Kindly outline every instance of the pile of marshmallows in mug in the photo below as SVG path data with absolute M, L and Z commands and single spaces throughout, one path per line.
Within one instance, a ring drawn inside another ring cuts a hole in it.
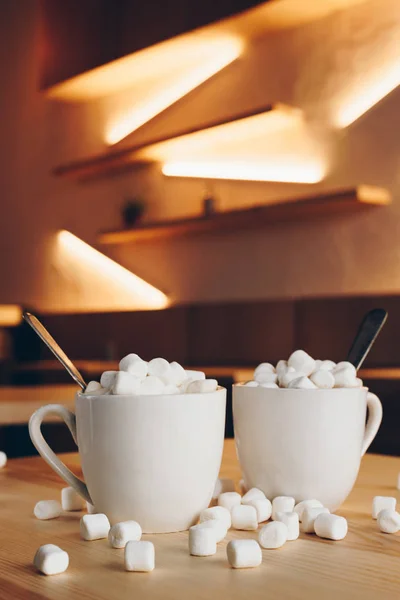
M 258 532 L 258 539 L 236 539 L 229 542 L 226 549 L 228 562 L 234 569 L 258 567 L 262 561 L 262 549 L 278 549 L 287 542 L 298 539 L 300 531 L 331 540 L 342 540 L 349 530 L 345 517 L 332 514 L 318 500 L 310 499 L 295 504 L 295 499 L 287 496 L 276 497 L 271 502 L 260 489 L 252 488 L 242 496 L 235 491 L 234 481 L 227 479 L 217 479 L 213 498 L 218 504 L 200 512 L 199 524 L 190 527 L 188 539 L 189 553 L 193 556 L 204 557 L 216 554 L 217 544 L 225 538 L 230 528 L 245 531 L 257 531 L 260 523 L 264 524 Z M 149 572 L 155 569 L 155 550 L 153 542 L 141 540 L 142 530 L 139 523 L 132 521 L 120 522 L 111 527 L 106 514 L 96 514 L 94 507 L 87 503 L 88 513 L 80 519 L 80 531 L 82 539 L 89 541 L 107 538 L 112 548 L 124 549 L 124 563 L 126 571 Z M 39 501 L 34 508 L 34 515 L 41 520 L 53 519 L 60 516 L 63 511 L 83 510 L 83 501 L 71 487 L 62 489 L 61 504 L 55 500 Z M 69 567 L 69 554 L 54 544 L 46 544 L 38 549 L 34 558 L 34 566 L 45 575 L 62 574 Z M 396 512 L 396 498 L 378 496 L 373 499 L 372 517 L 377 520 L 379 529 L 386 534 L 400 532 L 400 514 Z

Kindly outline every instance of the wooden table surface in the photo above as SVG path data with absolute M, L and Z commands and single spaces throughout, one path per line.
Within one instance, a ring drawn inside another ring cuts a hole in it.
M 226 540 L 219 544 L 217 555 L 205 558 L 191 557 L 188 552 L 187 533 L 144 535 L 156 545 L 156 570 L 147 574 L 125 572 L 123 566 L 123 550 L 110 549 L 106 540 L 86 542 L 79 537 L 79 519 L 82 513 L 68 513 L 54 521 L 37 521 L 32 514 L 34 504 L 41 499 L 59 498 L 62 482 L 40 458 L 12 459 L 0 473 L 0 600 L 37 600 L 41 599 L 74 600 L 190 599 L 194 600 L 220 598 L 239 599 L 314 600 L 388 600 L 400 598 L 400 535 L 387 535 L 380 533 L 371 517 L 371 502 L 374 495 L 395 495 L 400 501 L 400 493 L 395 488 L 400 465 L 400 458 L 369 455 L 364 458 L 356 486 L 339 513 L 349 520 L 349 532 L 345 540 L 336 542 L 320 539 L 313 535 L 302 534 L 298 541 L 288 542 L 280 550 L 263 550 L 263 564 L 257 569 L 237 570 L 230 569 L 226 560 L 226 541 L 237 538 L 256 538 L 255 532 L 229 531 Z M 54 543 L 67 550 L 70 556 L 70 566 L 66 573 L 56 576 L 46 577 L 35 572 L 32 561 L 36 549 L 44 543 Z M 240 473 L 232 440 L 226 440 L 221 475 L 239 481 Z M 65 455 L 66 463 L 79 473 L 79 459 L 76 454 Z

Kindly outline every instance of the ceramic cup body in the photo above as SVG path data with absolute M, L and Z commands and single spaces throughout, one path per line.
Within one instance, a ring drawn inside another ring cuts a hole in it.
M 297 501 L 314 498 L 319 500 L 330 510 L 336 510 L 349 494 L 356 480 L 362 456 L 376 434 L 382 418 L 382 409 L 379 399 L 365 388 L 320 390 L 276 389 L 246 387 L 239 384 L 233 388 L 233 409 L 236 447 L 246 487 L 259 487 L 270 499 L 282 495 L 294 496 Z M 367 403 L 369 410 L 369 419 L 366 427 Z
M 111 523 L 135 519 L 146 533 L 172 532 L 188 529 L 197 519 L 200 511 L 208 506 L 220 468 L 224 438 L 226 389 L 220 388 L 214 393 L 153 396 L 90 396 L 76 394 L 76 435 L 86 487 L 80 480 L 72 479 L 63 469 L 72 475 L 47 446 L 41 444 L 40 422 L 44 416 L 39 411 L 58 412 L 50 407 L 44 407 L 31 417 L 30 431 L 33 442 L 46 461 L 86 499 L 90 498 L 97 511 L 107 514 Z M 74 434 L 74 423 L 69 423 L 67 416 L 58 411 Z

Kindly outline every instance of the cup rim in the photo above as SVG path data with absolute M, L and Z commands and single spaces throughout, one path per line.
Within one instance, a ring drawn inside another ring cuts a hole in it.
M 122 395 L 108 394 L 96 395 L 86 394 L 81 391 L 76 391 L 76 396 L 83 399 L 98 399 L 107 398 L 116 399 L 129 398 L 133 400 L 136 400 L 140 398 L 150 398 L 154 399 L 167 398 L 178 398 L 190 396 L 191 397 L 197 396 L 201 397 L 204 395 L 208 396 L 217 392 L 226 391 L 228 390 L 222 386 L 218 385 L 217 389 L 212 392 L 203 392 L 171 394 L 150 394 L 146 395 L 138 394 L 132 394 Z
M 330 388 L 326 389 L 322 388 L 311 389 L 293 388 L 285 388 L 281 387 L 273 388 L 268 388 L 260 386 L 247 386 L 243 385 L 247 382 L 238 382 L 232 385 L 234 389 L 236 387 L 241 388 L 245 388 L 251 390 L 256 390 L 260 389 L 260 388 L 266 392 L 274 392 L 278 391 L 283 392 L 305 392 L 314 393 L 323 392 L 325 393 L 343 391 L 356 391 L 363 390 L 368 392 L 369 388 L 363 385 L 362 387 Z

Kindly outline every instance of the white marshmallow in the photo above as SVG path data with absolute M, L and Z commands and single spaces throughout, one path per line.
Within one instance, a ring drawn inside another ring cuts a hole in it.
M 173 384 L 166 384 L 163 392 L 165 394 L 171 394 L 169 395 L 176 394 L 181 394 L 181 391 L 178 386 L 177 386 Z
M 241 504 L 241 496 L 239 493 L 235 492 L 226 492 L 221 494 L 218 498 L 218 505 L 226 508 L 231 511 L 234 506 L 237 506 Z
M 287 387 L 291 389 L 317 389 L 317 387 L 309 378 L 305 376 L 301 376 L 296 379 L 291 380 Z
M 144 380 L 148 373 L 149 369 L 149 364 L 145 361 L 138 357 L 139 358 L 134 358 L 126 364 L 126 368 L 120 370 L 127 372 L 134 377 L 140 380 Z
M 200 525 L 196 525 L 189 528 L 189 551 L 192 556 L 210 556 L 216 554 L 217 545 L 216 532 L 211 528 Z
M 343 517 L 327 513 L 320 513 L 316 518 L 314 524 L 314 530 L 317 536 L 320 537 L 337 541 L 343 539 L 347 535 L 348 529 L 347 520 Z
M 201 523 L 196 526 L 201 527 L 209 528 L 213 529 L 215 534 L 217 543 L 221 542 L 227 535 L 227 530 L 223 521 L 217 520 L 211 519 L 213 520 L 208 520 Z
M 279 360 L 276 366 L 276 372 L 278 375 L 278 377 L 285 372 L 286 372 L 288 366 L 286 360 Z
M 249 505 L 237 505 L 232 508 L 231 513 L 232 527 L 239 530 L 255 531 L 258 527 L 258 523 L 257 512 L 253 506 Z
M 360 387 L 358 379 L 353 371 L 355 371 L 354 366 L 352 369 L 348 367 L 341 367 L 333 371 L 335 381 L 334 388 L 343 388 Z
M 223 522 L 226 529 L 230 529 L 231 525 L 231 514 L 229 510 L 224 507 L 220 506 L 216 506 L 205 509 L 201 511 L 199 519 L 201 523 L 208 520 L 219 520 Z
M 60 516 L 62 512 L 62 508 L 60 502 L 53 500 L 44 500 L 37 503 L 34 508 L 34 514 L 37 519 L 42 520 L 48 520 L 56 518 Z
M 379 512 L 377 519 L 377 523 L 379 528 L 382 532 L 391 534 L 396 533 L 400 530 L 400 514 L 393 510 L 388 509 L 384 509 Z
M 117 395 L 131 395 L 138 394 L 141 386 L 141 380 L 135 377 L 128 372 L 124 371 L 119 371 L 116 375 L 112 384 L 111 389 L 112 394 Z
M 95 514 L 97 513 L 96 509 L 91 503 L 87 502 L 86 501 L 86 505 L 87 513 L 90 514 Z
M 319 370 L 326 370 L 330 371 L 334 369 L 336 367 L 336 363 L 334 361 L 328 360 L 322 360 L 319 366 Z
M 68 553 L 57 546 L 53 544 L 47 544 L 40 547 L 34 556 L 33 563 L 37 570 L 46 575 L 54 575 L 62 573 L 66 571 L 69 565 L 69 557 Z
M 226 478 L 218 478 L 215 484 L 215 485 L 212 497 L 215 501 L 222 493 L 228 492 L 232 492 L 235 491 L 235 485 L 233 481 L 233 480 Z
M 372 510 L 372 518 L 377 520 L 378 515 L 382 510 L 387 509 L 394 511 L 396 510 L 396 498 L 392 497 L 378 496 L 373 497 Z
M 6 466 L 7 460 L 7 456 L 5 452 L 1 451 L 0 452 L 0 468 L 4 468 Z
M 282 388 L 283 387 L 287 388 L 291 382 L 292 381 L 304 376 L 304 374 L 296 371 L 291 367 L 289 367 L 286 371 L 282 376 L 280 380 L 280 384 Z
M 260 546 L 256 540 L 250 539 L 231 540 L 227 546 L 227 558 L 230 565 L 234 568 L 251 568 L 259 566 L 262 561 L 262 552 Z
M 270 371 L 260 371 L 260 372 L 254 374 L 254 380 L 258 382 L 259 384 L 264 383 L 276 383 L 278 379 L 278 375 L 274 372 Z
M 247 381 L 247 382 L 243 384 L 243 386 L 250 387 L 257 387 L 259 386 L 258 382 L 257 382 L 253 380 L 249 381 Z
M 275 520 L 275 516 L 277 512 L 293 512 L 295 504 L 295 500 L 293 497 L 283 496 L 279 496 L 274 498 L 272 502 L 272 520 Z
M 316 359 L 315 362 L 314 372 L 320 369 L 321 363 L 322 365 L 322 360 L 318 359 Z
M 83 539 L 87 541 L 91 541 L 100 539 L 107 538 L 108 534 L 110 530 L 110 524 L 108 519 L 106 515 L 101 513 L 95 514 L 87 514 L 82 517 L 80 521 L 80 532 Z
M 344 368 L 349 369 L 351 372 L 352 370 L 353 375 L 356 376 L 356 369 L 353 364 L 348 361 L 342 361 L 338 363 L 332 368 L 335 372 Z
M 249 505 L 254 507 L 256 510 L 258 523 L 264 522 L 271 518 L 272 510 L 272 505 L 268 498 L 259 498 L 249 502 Z
M 168 361 L 162 358 L 155 358 L 150 360 L 148 364 L 148 375 L 160 378 L 164 383 L 173 383 L 173 377 L 171 373 L 171 369 L 170 365 Z
M 170 382 L 175 385 L 178 386 L 182 384 L 185 380 L 187 377 L 185 370 L 178 362 L 175 361 L 170 363 Z
M 135 572 L 150 572 L 154 570 L 155 566 L 155 551 L 153 543 L 149 541 L 134 541 L 132 540 L 127 543 L 125 547 L 124 558 L 125 570 Z
M 303 511 L 307 508 L 318 507 L 322 507 L 323 505 L 321 502 L 315 499 L 311 499 L 307 500 L 304 500 L 295 505 L 294 510 L 299 516 L 299 520 L 301 523 L 302 519 Z
M 335 382 L 335 378 L 331 371 L 322 369 L 320 369 L 313 372 L 310 376 L 310 381 L 315 384 L 318 388 L 323 389 L 330 389 L 334 387 Z
M 267 388 L 269 388 L 276 389 L 280 387 L 276 384 L 278 383 L 266 382 L 264 383 L 260 383 L 260 387 Z
M 75 490 L 71 487 L 66 487 L 61 489 L 61 504 L 64 511 L 78 511 L 83 510 L 84 505 L 84 501 Z
M 112 387 L 115 377 L 118 372 L 119 371 L 110 371 L 112 370 L 103 372 L 100 378 L 100 383 L 102 387 L 102 388 L 109 389 Z
M 269 523 L 268 523 L 262 527 L 259 533 L 258 540 L 261 547 L 268 549 L 275 549 L 279 548 L 284 545 L 287 540 L 288 534 L 288 528 L 283 522 L 279 521 L 274 521 Z
M 293 367 L 297 371 L 302 373 L 306 376 L 309 376 L 315 369 L 315 360 L 303 350 L 297 350 L 292 353 L 288 360 L 288 366 Z
M 216 391 L 218 387 L 218 382 L 214 379 L 205 379 L 203 380 L 191 381 L 186 390 L 186 393 L 207 393 Z
M 159 395 L 164 393 L 165 385 L 158 377 L 153 376 L 149 375 L 141 382 L 139 390 L 139 395 Z
M 186 369 L 185 371 L 186 375 L 186 379 L 190 381 L 193 381 L 205 379 L 206 377 L 204 372 L 193 370 L 188 370 Z
M 254 376 L 255 375 L 258 373 L 265 372 L 270 372 L 275 373 L 275 367 L 270 363 L 260 363 L 256 368 L 254 372 Z
M 326 508 L 322 506 L 306 506 L 302 512 L 301 530 L 306 533 L 314 533 L 314 524 L 316 519 L 319 514 L 329 513 L 330 511 Z
M 123 357 L 119 363 L 119 370 L 124 371 L 128 371 L 128 368 L 130 364 L 139 359 L 140 361 L 140 356 L 134 353 L 131 353 Z
M 275 518 L 277 522 L 282 522 L 287 526 L 288 532 L 287 541 L 293 541 L 298 539 L 300 530 L 299 523 L 299 517 L 297 513 L 293 512 L 276 512 Z
M 104 390 L 103 389 L 100 383 L 96 381 L 92 380 L 87 385 L 84 392 L 86 394 L 90 394 L 94 392 L 98 392 L 102 390 Z
M 260 489 L 254 487 L 250 489 L 243 495 L 243 496 L 241 500 L 242 504 L 252 504 L 253 501 L 266 498 L 265 494 Z
M 139 524 L 135 521 L 132 520 L 130 521 L 121 522 L 116 524 L 111 527 L 108 533 L 108 540 L 110 544 L 113 548 L 125 548 L 126 544 L 131 540 L 138 541 L 141 539 L 142 534 L 142 530 Z

